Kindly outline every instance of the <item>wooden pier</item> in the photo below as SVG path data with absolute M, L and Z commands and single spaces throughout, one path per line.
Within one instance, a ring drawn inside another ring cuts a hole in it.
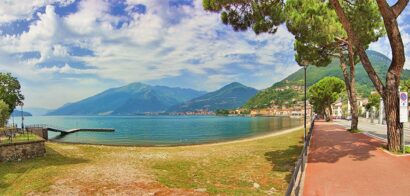
M 29 125 L 25 127 L 28 128 L 39 128 L 44 129 L 48 131 L 58 132 L 62 134 L 68 134 L 78 132 L 113 132 L 116 130 L 112 128 L 77 128 L 66 130 L 62 128 L 57 128 L 56 126 L 52 126 L 43 124 L 39 124 L 37 125 Z

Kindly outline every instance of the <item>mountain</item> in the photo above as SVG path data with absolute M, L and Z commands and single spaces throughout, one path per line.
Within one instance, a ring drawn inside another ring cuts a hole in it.
M 46 114 L 52 110 L 43 108 L 32 107 L 28 107 L 24 110 L 30 111 L 30 113 L 34 116 L 42 116 Z
M 130 115 L 141 114 L 147 112 L 164 112 L 171 106 L 175 105 L 205 94 L 207 92 L 198 91 L 190 89 L 174 88 L 163 86 L 152 86 L 141 83 L 133 83 L 122 87 L 109 89 L 103 92 L 75 103 L 66 104 L 63 106 L 53 111 L 48 113 L 48 115 Z
M 248 109 L 253 108 L 263 108 L 271 104 L 273 100 L 279 104 L 279 105 L 290 101 L 295 101 L 304 99 L 302 94 L 304 81 L 304 69 L 302 68 L 266 89 L 261 91 L 255 96 L 250 99 L 243 107 Z M 307 69 L 307 83 L 308 87 L 314 84 L 318 81 L 327 76 L 334 76 L 344 80 L 338 59 L 334 59 L 327 67 L 321 67 L 309 66 Z M 373 91 L 375 90 L 374 86 L 363 67 L 362 64 L 356 64 L 356 73 L 355 77 L 356 81 L 356 88 L 359 96 L 366 97 Z M 367 53 L 369 58 L 372 63 L 375 70 L 381 78 L 383 82 L 391 61 L 388 57 L 376 51 L 368 50 Z M 401 79 L 410 79 L 410 70 L 403 70 L 401 77 Z
M 21 117 L 22 114 L 20 110 L 14 110 L 11 115 L 15 117 Z M 28 112 L 23 111 L 23 116 L 32 116 L 32 114 Z
M 223 87 L 218 90 L 203 95 L 178 105 L 171 107 L 167 112 L 183 112 L 194 111 L 202 109 L 205 109 L 209 111 L 214 111 L 218 109 L 233 109 L 237 108 L 241 106 L 258 92 L 258 90 L 244 85 L 237 82 L 234 82 Z

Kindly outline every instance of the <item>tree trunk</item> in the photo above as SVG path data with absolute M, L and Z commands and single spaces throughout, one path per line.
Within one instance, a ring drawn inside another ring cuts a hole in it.
M 402 125 L 399 118 L 399 90 L 400 78 L 403 67 L 405 62 L 405 58 L 404 47 L 400 32 L 397 21 L 397 18 L 407 5 L 410 0 L 400 0 L 391 8 L 385 0 L 377 0 L 378 7 L 383 19 L 392 52 L 392 61 L 387 73 L 386 78 L 386 85 L 383 100 L 385 104 L 385 112 L 387 119 L 387 127 L 388 149 L 391 151 L 400 151 L 400 141 L 401 137 L 400 134 L 403 129 Z
M 329 106 L 325 108 L 326 118 L 326 122 L 331 122 L 333 120 L 332 117 L 332 111 L 331 106 Z
M 401 124 L 399 121 L 399 109 L 398 86 L 400 82 L 400 76 L 405 62 L 404 47 L 397 21 L 397 17 L 404 9 L 410 0 L 400 0 L 392 7 L 384 0 L 376 0 L 383 19 L 392 52 L 392 60 L 386 78 L 386 84 L 384 85 L 373 68 L 364 48 L 358 39 L 338 0 L 331 0 L 331 3 L 334 8 L 343 27 L 346 31 L 348 35 L 350 43 L 353 43 L 359 55 L 364 68 L 368 74 L 378 92 L 382 96 L 385 106 L 385 110 L 387 125 L 388 151 L 398 151 L 400 148 L 400 133 L 403 129 Z
M 387 146 L 390 151 L 396 151 L 396 152 L 400 150 L 401 136 L 400 134 L 403 129 L 401 122 L 400 124 L 399 109 L 399 92 L 398 85 L 401 79 L 390 72 L 388 72 L 386 82 L 386 89 L 383 101 L 384 101 L 384 105 L 387 124 L 387 134 L 388 146 Z
M 348 97 L 351 107 L 351 111 L 350 111 L 352 119 L 351 124 L 351 130 L 357 130 L 358 128 L 358 112 L 357 101 L 355 85 L 355 68 L 353 56 L 352 58 L 351 56 L 355 55 L 349 51 L 349 57 L 350 69 L 348 73 L 347 68 L 347 66 L 345 62 L 343 56 L 343 54 L 340 50 L 340 64 L 344 78 L 345 84 Z
M 351 111 L 351 115 L 352 119 L 351 124 L 351 130 L 357 130 L 358 128 L 358 112 L 357 100 L 355 82 L 355 65 L 354 56 L 353 47 L 351 43 L 349 43 L 348 48 L 349 59 L 350 69 L 350 93 L 351 101 L 350 99 Z

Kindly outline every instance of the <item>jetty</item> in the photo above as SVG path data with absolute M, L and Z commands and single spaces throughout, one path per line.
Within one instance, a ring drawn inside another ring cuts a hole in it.
M 32 132 L 36 130 L 42 130 L 42 133 L 38 135 L 46 139 L 48 139 L 48 136 L 47 131 L 58 132 L 62 135 L 65 135 L 78 132 L 113 132 L 116 130 L 113 128 L 80 128 L 66 129 L 55 126 L 44 124 L 34 124 L 32 125 L 28 125 L 27 124 L 26 129 L 33 131 Z

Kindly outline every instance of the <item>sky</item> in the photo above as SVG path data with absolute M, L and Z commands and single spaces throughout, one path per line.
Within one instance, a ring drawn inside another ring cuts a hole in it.
M 293 36 L 282 26 L 275 35 L 263 34 L 257 36 L 252 32 L 234 32 L 231 27 L 223 25 L 218 14 L 204 11 L 200 0 L 31 0 L 0 0 L 0 72 L 9 72 L 19 79 L 22 85 L 22 91 L 26 98 L 25 107 L 56 108 L 69 102 L 74 102 L 96 94 L 109 88 L 122 86 L 134 82 L 141 82 L 153 85 L 162 85 L 212 91 L 232 82 L 239 82 L 258 89 L 265 89 L 298 69 L 298 64 L 294 61 Z M 410 59 L 410 9 L 409 5 L 399 19 L 402 36 L 406 49 L 406 57 Z M 369 47 L 391 57 L 390 47 L 387 39 L 383 38 Z M 404 67 L 410 68 L 409 59 Z

